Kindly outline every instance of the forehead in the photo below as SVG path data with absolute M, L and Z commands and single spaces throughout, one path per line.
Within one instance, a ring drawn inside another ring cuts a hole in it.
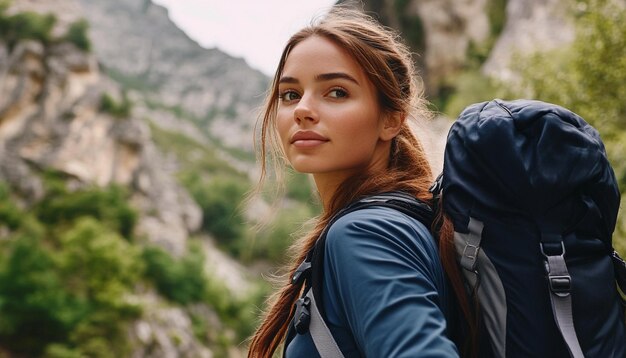
M 283 72 L 284 76 L 300 77 L 309 73 L 313 75 L 323 73 L 336 73 L 343 72 L 349 74 L 357 79 L 360 83 L 369 82 L 369 81 L 362 68 L 356 60 L 344 49 L 331 40 L 321 36 L 314 35 L 302 41 L 293 47 L 286 60 Z

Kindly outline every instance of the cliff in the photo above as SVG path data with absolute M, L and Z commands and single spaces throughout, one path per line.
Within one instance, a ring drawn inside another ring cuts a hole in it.
M 192 40 L 169 19 L 166 9 L 147 0 L 80 0 L 84 14 L 89 22 L 96 55 L 110 76 L 137 93 L 144 103 L 157 103 L 162 107 L 171 109 L 175 108 L 194 123 L 205 134 L 230 147 L 241 148 L 252 151 L 252 129 L 256 116 L 256 110 L 261 102 L 268 83 L 268 78 L 258 71 L 251 69 L 243 59 L 233 58 L 216 49 L 204 49 Z
M 376 0 L 364 2 L 366 9 L 376 12 L 383 23 L 400 31 L 402 36 L 416 53 L 416 62 L 425 83 L 426 94 L 430 97 L 444 97 L 454 90 L 454 80 L 460 74 L 477 63 L 486 75 L 505 81 L 511 79 L 511 60 L 515 54 L 528 54 L 534 51 L 545 51 L 571 42 L 574 37 L 574 26 L 568 3 L 561 0 L 542 1 L 538 0 L 410 0 L 404 1 Z
M 197 206 L 175 182 L 150 139 L 150 132 L 146 123 L 134 117 L 118 118 L 111 114 L 100 110 L 103 96 L 119 94 L 119 89 L 100 74 L 95 57 L 81 51 L 68 42 L 47 45 L 34 41 L 22 41 L 10 50 L 6 44 L 0 44 L 0 176 L 19 192 L 21 197 L 30 203 L 40 200 L 44 194 L 40 174 L 44 170 L 53 170 L 63 173 L 77 186 L 94 183 L 102 187 L 113 183 L 130 187 L 134 193 L 133 201 L 140 212 L 138 234 L 147 236 L 151 241 L 178 253 L 184 251 L 186 237 L 200 226 L 201 215 Z

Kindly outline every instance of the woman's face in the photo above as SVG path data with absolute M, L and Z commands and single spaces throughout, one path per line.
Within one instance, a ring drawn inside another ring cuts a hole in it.
M 286 156 L 295 170 L 320 176 L 330 176 L 335 180 L 342 180 L 360 171 L 375 168 L 383 169 L 387 166 L 389 151 L 389 143 L 383 134 L 384 126 L 375 88 L 356 61 L 343 49 L 324 37 L 313 36 L 304 40 L 294 47 L 286 60 L 282 75 L 279 81 L 279 103 L 277 112 L 276 125 Z

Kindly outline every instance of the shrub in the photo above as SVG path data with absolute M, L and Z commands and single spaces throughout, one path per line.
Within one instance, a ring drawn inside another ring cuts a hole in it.
M 203 180 L 198 176 L 190 176 L 186 178 L 185 185 L 194 199 L 202 209 L 203 215 L 203 229 L 215 236 L 218 242 L 226 247 L 233 254 L 237 256 L 237 244 L 243 237 L 245 227 L 241 211 L 241 202 L 248 188 L 248 184 L 244 181 L 226 177 L 215 177 L 210 180 Z
M 3 264 L 0 273 L 0 341 L 9 349 L 29 355 L 39 355 L 43 350 L 46 344 L 67 339 L 72 328 L 88 312 L 84 301 L 73 299 L 63 286 L 62 278 L 57 269 L 53 251 L 44 246 L 41 238 L 29 236 L 17 236 L 12 239 L 8 248 L 8 252 L 2 259 Z
M 0 38 L 6 41 L 11 50 L 19 40 L 28 39 L 37 40 L 47 45 L 52 40 L 51 35 L 52 30 L 57 20 L 55 16 L 51 14 L 43 15 L 32 12 L 25 12 L 9 15 L 4 14 L 8 5 L 4 2 L 0 4 Z
M 307 203 L 311 203 L 313 196 L 313 185 L 311 181 L 310 176 L 306 174 L 300 173 L 290 170 L 286 177 L 286 193 L 288 197 L 300 202 Z
M 22 218 L 24 214 L 11 200 L 9 192 L 8 187 L 2 183 L 0 183 L 0 227 L 5 226 L 11 231 L 15 230 L 21 226 Z
M 75 44 L 79 48 L 87 52 L 91 51 L 91 42 L 88 36 L 89 25 L 87 21 L 82 19 L 71 24 L 65 37 L 66 40 Z
M 132 109 L 132 104 L 126 94 L 124 92 L 121 102 L 115 101 L 110 95 L 106 93 L 102 95 L 100 108 L 103 112 L 111 114 L 114 118 L 125 118 L 130 116 Z
M 67 229 L 55 228 L 50 230 L 52 234 L 49 238 L 19 233 L 3 244 L 0 272 L 0 342 L 11 351 L 29 356 L 39 356 L 45 352 L 53 356 L 74 351 L 82 356 L 96 356 L 86 348 L 96 341 L 106 342 L 112 357 L 126 355 L 126 324 L 141 313 L 138 307 L 126 302 L 125 298 L 141 275 L 142 269 L 137 250 L 117 234 L 91 218 L 83 218 Z
M 125 238 L 130 239 L 137 219 L 137 212 L 128 205 L 128 194 L 122 187 L 112 186 L 103 189 L 91 188 L 73 192 L 69 192 L 56 183 L 51 185 L 54 189 L 49 191 L 45 198 L 35 206 L 36 215 L 44 224 L 51 225 L 68 224 L 81 217 L 89 216 L 100 220 Z
M 167 252 L 159 247 L 153 246 L 149 246 L 143 249 L 142 257 L 146 265 L 146 277 L 154 283 L 159 293 L 174 302 L 185 304 L 201 301 L 204 296 L 207 284 L 206 277 L 204 273 L 204 255 L 198 247 L 194 247 L 183 257 L 179 259 L 175 259 Z

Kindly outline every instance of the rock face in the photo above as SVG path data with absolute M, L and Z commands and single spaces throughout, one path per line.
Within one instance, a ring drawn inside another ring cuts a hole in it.
M 469 48 L 471 44 L 482 44 L 488 39 L 490 30 L 487 12 L 488 0 L 416 0 L 403 2 L 402 8 L 397 7 L 400 2 L 392 0 L 364 1 L 366 9 L 374 11 L 378 13 L 382 22 L 391 27 L 399 30 L 403 37 L 417 54 L 416 61 L 420 75 L 424 78 L 426 94 L 431 95 L 437 95 L 446 82 L 462 68 L 466 62 Z
M 525 54 L 535 51 L 545 51 L 571 42 L 574 37 L 574 28 L 571 16 L 571 2 L 560 0 L 506 0 L 506 14 L 493 15 L 493 9 L 496 4 L 494 0 L 412 0 L 404 2 L 403 8 L 398 8 L 398 2 L 391 0 L 364 1 L 366 9 L 376 11 L 384 23 L 398 30 L 418 54 L 416 61 L 425 83 L 426 94 L 430 96 L 440 94 L 442 89 L 467 63 L 471 46 L 487 46 L 491 36 L 499 35 L 482 69 L 486 75 L 508 81 L 513 75 L 510 69 L 512 57 L 517 53 Z M 497 20 L 492 16 L 506 16 L 505 26 L 500 34 L 491 34 L 493 22 Z
M 510 68 L 512 58 L 517 54 L 527 54 L 538 51 L 544 51 L 556 48 L 572 42 L 575 36 L 575 30 L 573 20 L 568 13 L 570 4 L 561 0 L 507 0 L 507 22 L 490 55 L 483 67 L 483 72 L 490 76 L 505 81 L 513 79 L 514 75 Z
M 146 100 L 168 107 L 179 107 L 193 118 L 197 125 L 229 146 L 252 150 L 252 125 L 256 118 L 256 110 L 261 101 L 269 79 L 258 71 L 252 69 L 241 59 L 235 59 L 216 49 L 205 49 L 201 47 L 173 24 L 169 18 L 166 9 L 147 0 L 79 0 L 90 27 L 96 55 L 112 77 L 137 89 Z
M 39 171 L 52 169 L 64 173 L 80 185 L 94 184 L 104 186 L 114 183 L 132 188 L 136 208 L 140 209 L 139 234 L 175 253 L 183 253 L 188 234 L 198 229 L 201 221 L 201 211 L 187 194 L 175 183 L 150 139 L 149 129 L 146 123 L 134 117 L 118 118 L 99 110 L 104 93 L 114 95 L 118 89 L 100 75 L 96 59 L 66 42 L 46 46 L 34 41 L 19 42 L 10 52 L 6 44 L 0 44 L 0 176 L 18 190 L 27 201 L 37 201 L 43 194 L 43 188 L 38 175 Z
M 463 1 L 453 0 L 425 0 L 412 2 L 412 10 L 417 12 L 422 20 L 425 32 L 425 51 L 424 58 L 427 90 L 431 93 L 435 92 L 460 70 L 467 60 L 468 49 L 471 43 L 481 44 L 489 37 L 489 21 L 486 10 L 487 0 L 467 0 Z

